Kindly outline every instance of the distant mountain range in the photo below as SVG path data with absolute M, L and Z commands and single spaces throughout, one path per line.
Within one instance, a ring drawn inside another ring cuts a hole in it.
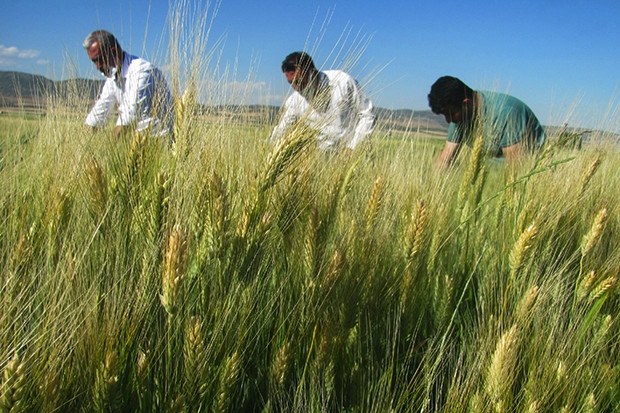
M 47 98 L 51 96 L 59 98 L 77 97 L 91 101 L 96 99 L 104 81 L 84 79 L 73 79 L 61 81 L 57 81 L 51 80 L 43 76 L 11 71 L 0 71 L 0 107 L 21 107 L 35 109 L 45 109 Z
M 50 96 L 60 100 L 67 99 L 93 102 L 97 97 L 103 84 L 103 80 L 75 79 L 60 81 L 51 80 L 43 76 L 11 71 L 0 71 L 0 108 L 22 108 L 33 110 L 44 111 L 49 101 Z M 421 131 L 442 134 L 446 132 L 448 126 L 443 117 L 435 114 L 429 110 L 419 111 L 408 109 L 396 109 L 376 108 L 377 124 L 382 130 L 393 131 Z M 236 106 L 227 105 L 223 106 L 206 108 L 204 109 L 213 115 L 224 113 L 231 115 L 238 113 L 267 113 L 268 121 L 276 121 L 280 107 L 258 105 Z

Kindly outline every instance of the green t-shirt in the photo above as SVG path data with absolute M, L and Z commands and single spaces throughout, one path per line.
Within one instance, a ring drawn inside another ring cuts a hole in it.
M 487 151 L 494 155 L 501 155 L 501 149 L 521 142 L 525 144 L 526 149 L 531 151 L 543 145 L 546 139 L 544 130 L 532 110 L 524 103 L 515 97 L 501 93 L 485 91 L 477 91 L 481 97 L 480 118 L 458 124 L 450 123 L 447 137 L 448 142 L 472 144 L 476 132 L 473 123 L 481 126 Z

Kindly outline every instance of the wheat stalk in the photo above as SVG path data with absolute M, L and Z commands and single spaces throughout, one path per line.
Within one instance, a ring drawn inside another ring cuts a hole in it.
M 417 200 L 416 209 L 412 215 L 408 231 L 405 240 L 405 251 L 406 269 L 403 278 L 401 296 L 401 303 L 403 303 L 403 311 L 408 311 L 407 304 L 409 300 L 410 292 L 414 282 L 415 273 L 421 266 L 421 262 L 420 257 L 422 249 L 426 247 L 426 238 L 428 215 L 428 210 L 423 200 Z
M 266 167 L 262 177 L 259 182 L 263 182 L 259 187 L 262 193 L 277 183 L 284 172 L 299 159 L 301 155 L 315 140 L 314 134 L 308 129 L 298 125 L 285 136 L 277 141 L 273 149 L 269 154 L 267 158 Z
M 592 249 L 600 238 L 602 233 L 603 227 L 608 215 L 608 211 L 606 207 L 603 207 L 597 214 L 594 219 L 593 225 L 588 233 L 584 236 L 582 240 L 581 247 L 582 256 L 586 256 Z
M 613 276 L 610 276 L 599 283 L 591 292 L 588 299 L 590 302 L 594 302 L 602 296 L 608 291 L 615 286 L 617 282 L 617 278 Z
M 162 279 L 162 292 L 160 295 L 160 300 L 166 311 L 171 316 L 176 315 L 183 301 L 183 288 L 184 282 L 187 247 L 185 237 L 179 225 L 176 225 L 173 230 L 169 238 L 163 266 Z
M 186 329 L 185 352 L 186 372 L 189 374 L 194 375 L 195 367 L 198 366 L 200 360 L 205 349 L 204 342 L 202 336 L 202 328 L 203 324 L 197 316 L 191 316 Z
M 439 295 L 436 299 L 436 313 L 438 321 L 442 324 L 449 320 L 452 313 L 453 302 L 454 288 L 454 278 L 450 276 L 446 275 L 444 278 L 445 282 L 442 289 L 439 288 L 439 281 L 436 285 L 435 294 Z
M 497 344 L 488 368 L 485 383 L 486 394 L 489 396 L 495 411 L 501 412 L 502 411 L 509 411 L 512 398 L 512 392 L 511 387 L 513 382 L 514 370 L 517 360 L 518 329 L 515 323 L 508 331 L 503 334 Z
M 567 368 L 565 363 L 563 360 L 559 360 L 557 364 L 556 372 L 555 377 L 558 383 L 563 383 L 567 376 Z
M 39 390 L 43 401 L 43 409 L 46 411 L 54 411 L 58 406 L 60 398 L 61 377 L 59 376 L 58 371 L 47 371 L 44 376 L 43 383 L 39 386 Z
M 601 156 L 599 155 L 589 166 L 583 175 L 581 181 L 580 192 L 579 190 L 580 197 L 584 193 L 589 183 L 596 172 L 599 168 L 601 164 Z
M 366 234 L 370 235 L 377 219 L 378 214 L 380 205 L 382 201 L 384 189 L 384 179 L 381 177 L 377 177 L 374 183 L 372 192 L 367 204 L 365 213 L 366 221 Z
M 215 403 L 215 410 L 219 412 L 228 411 L 231 406 L 232 406 L 234 394 L 234 389 L 239 379 L 241 371 L 241 358 L 236 350 L 232 355 L 226 358 L 220 377 L 219 387 Z
M 405 254 L 407 261 L 407 266 L 409 267 L 413 266 L 413 262 L 419 254 L 422 249 L 425 245 L 425 234 L 427 226 L 428 216 L 428 210 L 423 200 L 419 199 L 416 204 L 416 207 L 411 219 L 408 235 L 406 239 L 406 249 Z
M 114 351 L 109 351 L 106 355 L 105 361 L 101 363 L 97 372 L 95 380 L 95 399 L 94 404 L 98 412 L 116 411 L 121 407 L 122 403 L 121 389 L 118 376 L 119 372 L 118 357 Z
M 138 398 L 142 398 L 146 396 L 148 380 L 149 364 L 147 354 L 143 351 L 139 351 L 136 360 L 136 387 L 138 394 Z
M 536 300 L 538 296 L 539 292 L 539 286 L 531 286 L 526 292 L 522 298 L 517 306 L 516 315 L 515 319 L 517 324 L 523 326 L 529 325 L 532 317 L 536 310 Z
M 467 168 L 463 176 L 460 189 L 458 194 L 457 203 L 460 209 L 464 208 L 466 200 L 471 198 L 467 195 L 470 195 L 477 181 L 479 176 L 483 175 L 484 171 L 484 150 L 483 152 L 484 144 L 484 137 L 480 135 L 476 137 L 473 148 L 471 152 Z
M 192 123 L 192 118 L 193 110 L 197 103 L 196 95 L 197 95 L 196 81 L 192 78 L 181 96 L 174 96 L 174 108 L 175 114 L 173 128 L 174 137 L 175 141 L 174 146 L 174 153 L 178 155 L 178 142 L 185 142 L 189 136 L 190 132 L 189 127 Z
M 528 405 L 527 413 L 537 413 L 541 411 L 541 404 L 539 401 L 535 400 Z
M 585 413 L 592 413 L 596 411 L 596 398 L 593 392 L 590 392 L 585 398 L 583 402 L 582 409 L 581 407 L 580 412 Z
M 16 351 L 13 356 L 4 367 L 2 384 L 0 388 L 0 412 L 19 412 L 26 411 L 28 401 L 26 398 L 26 384 L 27 386 L 25 371 L 26 365 L 21 359 Z
M 587 296 L 591 290 L 593 284 L 596 279 L 596 273 L 592 270 L 586 275 L 580 278 L 577 282 L 577 286 L 576 297 L 578 303 Z
M 538 232 L 536 224 L 532 224 L 524 230 L 515 244 L 509 256 L 509 260 L 511 271 L 511 280 L 513 280 L 523 267 L 525 262 L 529 256 L 529 252 L 537 235 Z
M 336 248 L 333 253 L 330 259 L 324 276 L 321 283 L 321 289 L 324 294 L 329 294 L 337 284 L 341 277 L 343 269 L 346 263 L 346 258 L 339 248 Z
M 186 392 L 187 400 L 190 404 L 199 403 L 203 398 L 206 392 L 207 384 L 203 382 L 204 378 L 201 373 L 204 369 L 202 362 L 204 359 L 206 350 L 202 331 L 203 323 L 198 316 L 192 316 L 189 320 L 188 324 L 186 328 L 184 347 L 185 380 L 188 384 Z
M 285 385 L 290 367 L 292 354 L 291 351 L 292 350 L 290 342 L 285 342 L 280 348 L 275 358 L 272 363 L 270 371 L 271 375 L 271 380 L 274 385 L 276 389 L 283 389 L 284 385 Z
M 607 337 L 612 325 L 612 316 L 608 314 L 600 321 L 600 325 L 594 336 L 592 340 L 592 344 L 591 345 L 592 349 L 596 349 L 603 348 L 607 342 Z
M 101 218 L 106 208 L 108 198 L 107 183 L 102 169 L 98 162 L 94 159 L 91 159 L 87 162 L 85 171 L 86 173 L 88 185 L 93 203 L 88 203 L 90 204 L 97 218 Z
M 485 411 L 484 406 L 484 398 L 480 391 L 476 391 L 473 396 L 469 399 L 467 407 L 467 411 L 470 412 L 480 412 Z

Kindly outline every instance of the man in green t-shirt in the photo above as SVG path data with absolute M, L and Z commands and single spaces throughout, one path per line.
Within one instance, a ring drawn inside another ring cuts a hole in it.
M 483 91 L 474 91 L 459 79 L 451 76 L 445 76 L 438 79 L 432 86 L 428 98 L 431 109 L 434 113 L 444 115 L 446 121 L 450 124 L 446 143 L 437 160 L 437 164 L 444 166 L 449 164 L 455 159 L 462 143 L 471 144 L 480 133 L 484 138 L 485 150 L 492 156 L 504 156 L 508 162 L 514 161 L 525 153 L 534 151 L 542 146 L 546 139 L 544 130 L 532 110 L 524 103 L 515 97 L 502 93 Z

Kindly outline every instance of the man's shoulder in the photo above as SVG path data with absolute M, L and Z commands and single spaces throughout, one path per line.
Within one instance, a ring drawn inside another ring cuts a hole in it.
M 355 78 L 354 78 L 348 73 L 344 71 L 340 70 L 329 70 L 323 72 L 329 80 L 329 82 L 332 88 L 339 89 L 343 91 L 343 92 L 352 88 L 357 88 L 359 85 Z
M 307 104 L 307 102 L 305 98 L 298 92 L 294 90 L 293 91 L 288 97 L 285 102 L 285 106 L 292 109 L 293 108 L 298 109 L 302 107 Z
M 525 103 L 516 97 L 506 93 L 490 91 L 478 91 L 483 97 L 487 104 L 493 107 L 498 108 L 525 107 L 526 107 Z
M 125 63 L 129 71 L 140 71 L 149 70 L 153 68 L 151 62 L 141 57 L 127 54 L 125 59 Z
M 505 101 L 511 97 L 509 94 L 495 91 L 483 90 L 477 90 L 476 92 L 480 94 L 484 99 L 485 101 L 490 102 Z
M 349 80 L 353 80 L 352 76 L 346 72 L 341 70 L 324 70 L 326 71 L 321 71 L 331 80 L 344 80 L 348 81 Z

